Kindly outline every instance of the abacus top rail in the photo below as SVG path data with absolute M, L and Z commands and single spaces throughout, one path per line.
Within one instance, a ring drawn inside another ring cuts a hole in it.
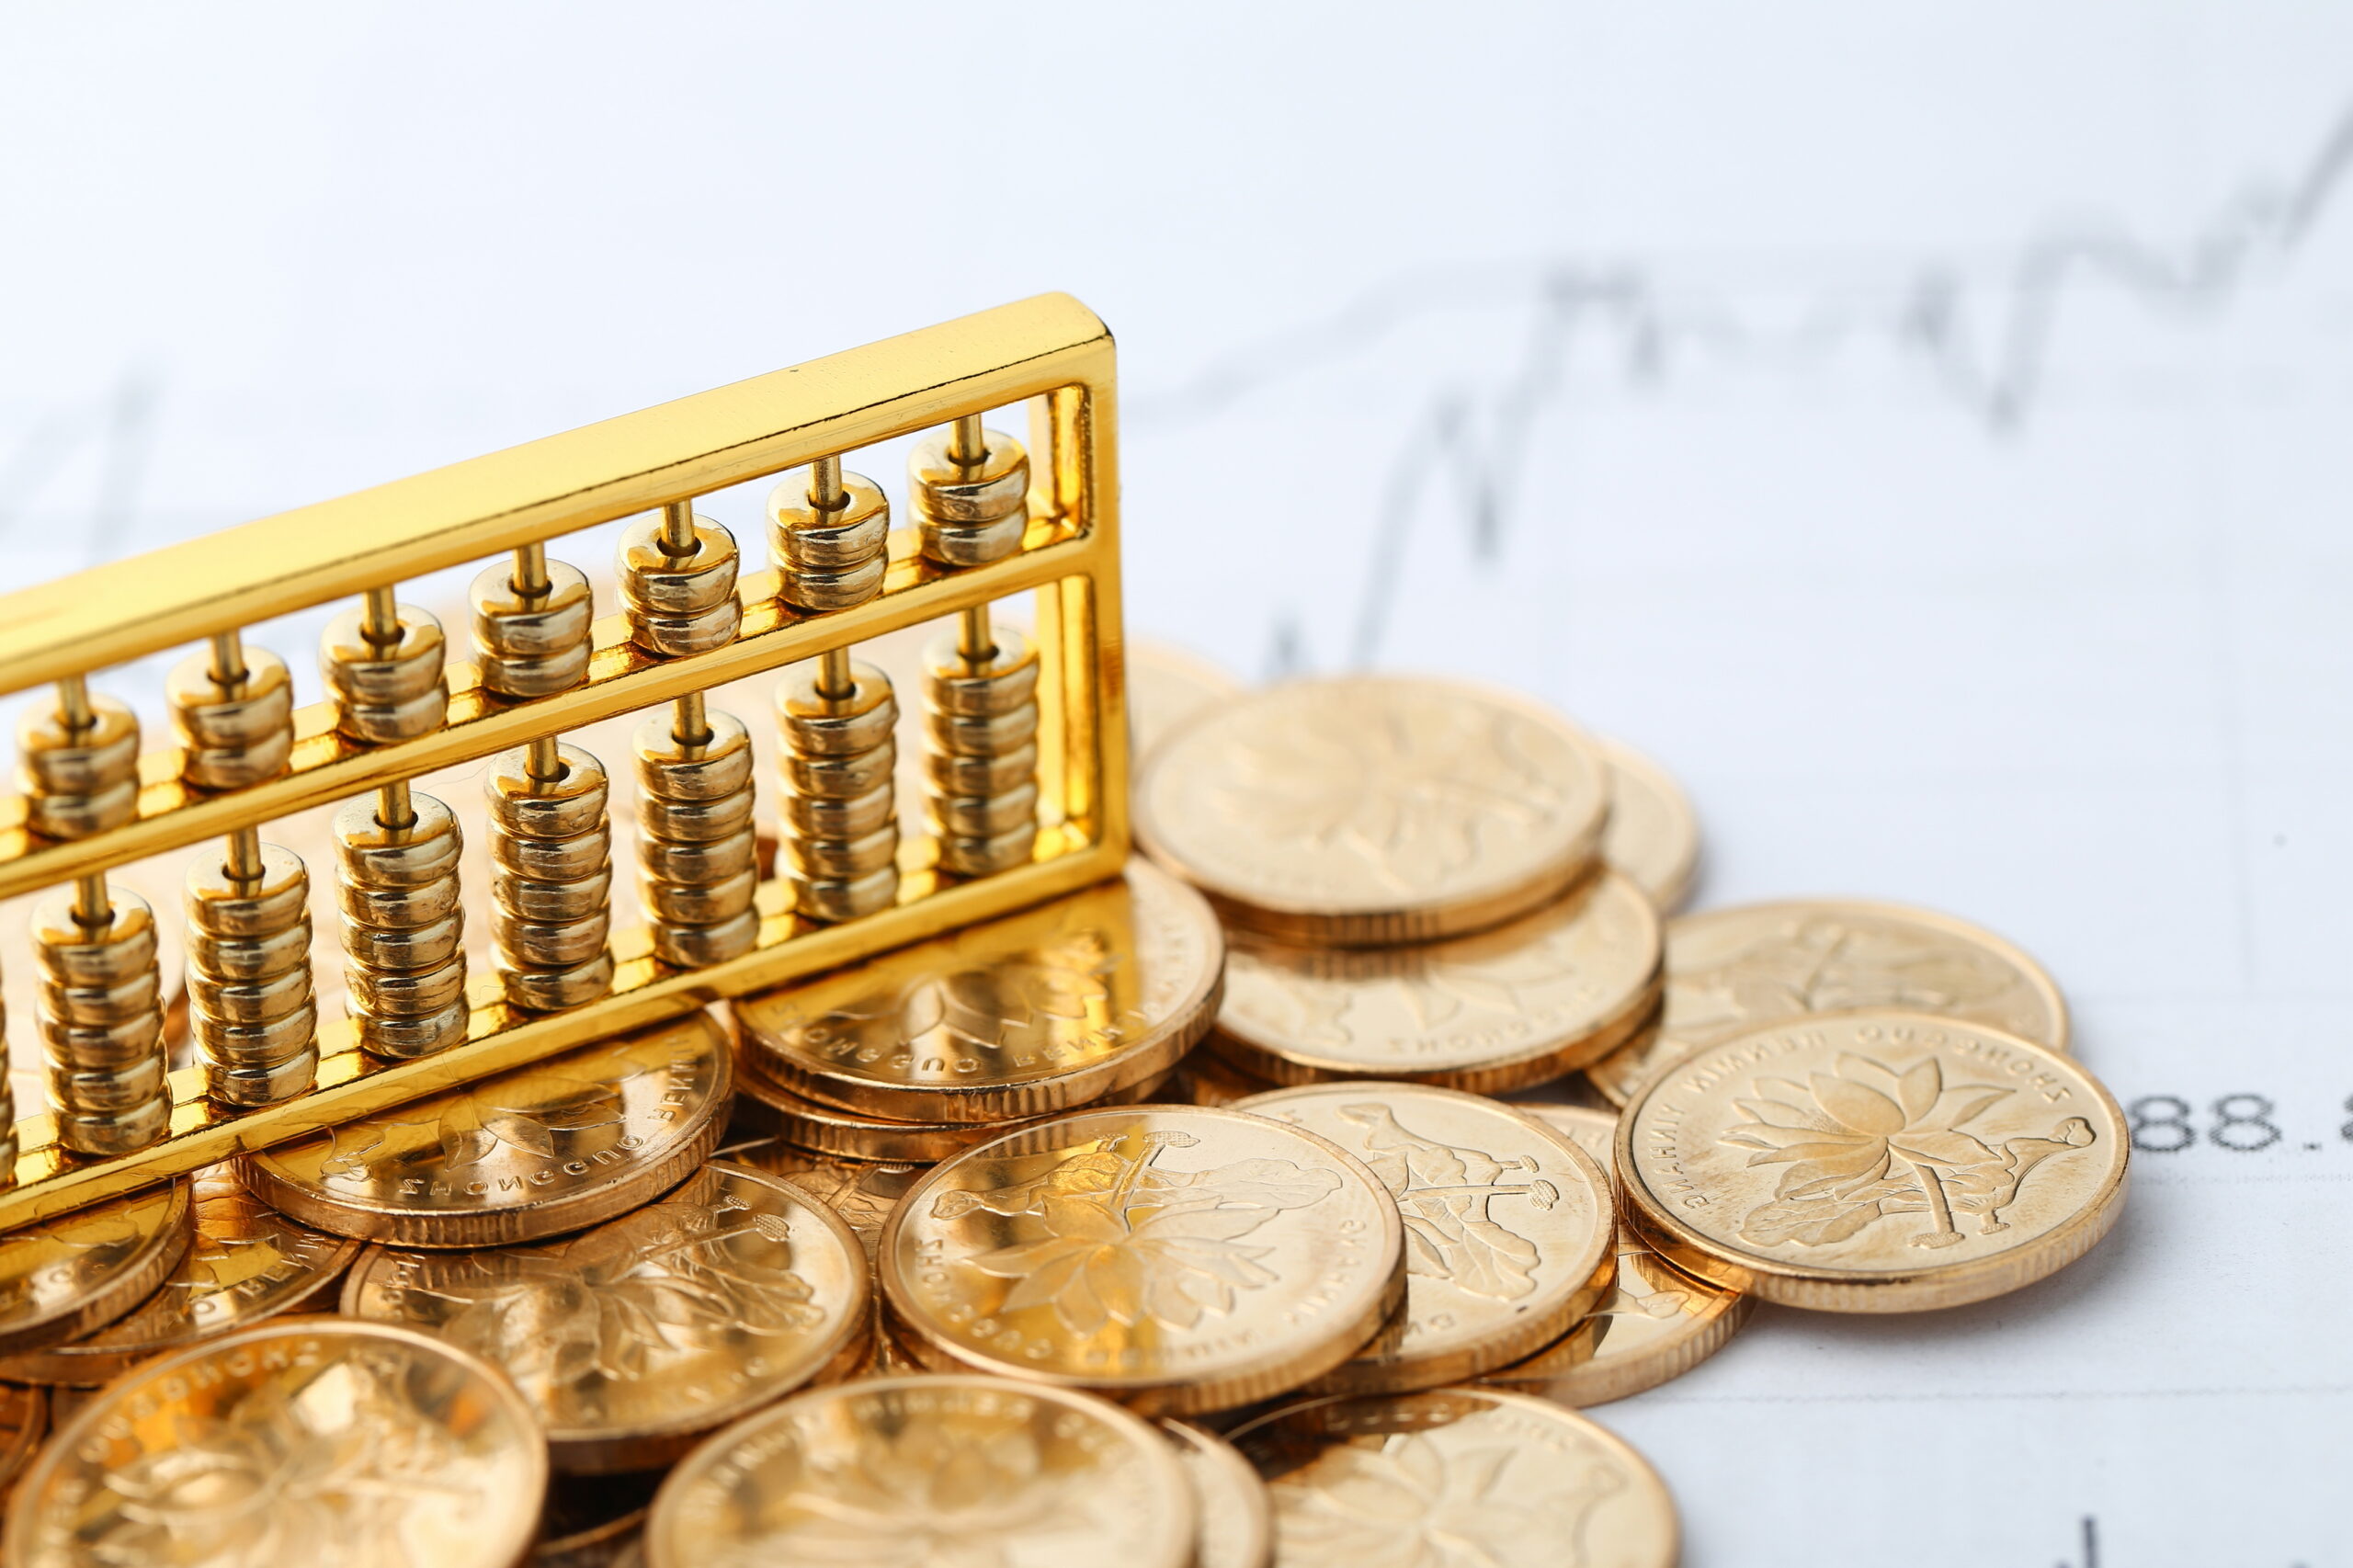
M 1108 385 L 1113 342 L 1103 323 L 1071 296 L 1053 292 L 238 527 L 0 597 L 0 695 L 108 666 L 304 608 L 695 496 L 946 420 L 957 413 L 1010 403 L 1074 384 Z

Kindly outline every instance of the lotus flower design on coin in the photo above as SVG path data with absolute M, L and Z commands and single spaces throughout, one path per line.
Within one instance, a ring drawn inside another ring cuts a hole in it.
M 1955 1215 L 1974 1214 L 1980 1235 L 2007 1230 L 1999 1214 L 2015 1200 L 2027 1176 L 2045 1159 L 2092 1144 L 2096 1133 L 2084 1117 L 2065 1118 L 2045 1137 L 2012 1137 L 1996 1148 L 1962 1130 L 2016 1089 L 1989 1084 L 1946 1085 L 1939 1061 L 1931 1055 L 1901 1071 L 1855 1053 L 1841 1053 L 1833 1074 L 1814 1073 L 1802 1084 L 1777 1077 L 1756 1080 L 1756 1096 L 1735 1102 L 1746 1119 L 1722 1134 L 1719 1142 L 1753 1149 L 1748 1165 L 1787 1164 L 1772 1200 L 1748 1213 L 1741 1233 L 1752 1244 L 1824 1245 L 1846 1240 L 1884 1216 L 1925 1212 L 1932 1226 L 1908 1238 L 1914 1246 L 1941 1248 L 1962 1241 Z
M 1241 1244 L 1245 1236 L 1282 1210 L 1312 1205 L 1341 1186 L 1337 1174 L 1272 1158 L 1245 1159 L 1199 1172 L 1173 1172 L 1155 1165 L 1164 1150 L 1197 1145 L 1192 1134 L 1164 1130 L 1141 1135 L 1142 1154 L 1132 1158 L 1106 1146 L 1063 1161 L 1039 1180 L 991 1191 L 949 1190 L 934 1199 L 933 1216 L 951 1220 L 977 1210 L 1033 1218 L 1047 1233 L 973 1256 L 968 1265 L 988 1275 L 1017 1280 L 1002 1305 L 1006 1312 L 1049 1303 L 1072 1333 L 1090 1335 L 1111 1322 L 1131 1326 L 1149 1318 L 1170 1327 L 1191 1328 L 1208 1312 L 1231 1312 L 1239 1290 L 1263 1286 L 1279 1278 L 1257 1260 L 1272 1250 Z
M 911 1421 L 892 1433 L 877 1426 L 863 1427 L 854 1451 L 813 1474 L 787 1496 L 779 1512 L 793 1518 L 790 1528 L 775 1537 L 747 1540 L 722 1560 L 727 1568 L 754 1568 L 778 1562 L 779 1551 L 795 1560 L 870 1568 L 1006 1568 L 1014 1547 L 1047 1536 L 1083 1533 L 1096 1524 L 1087 1497 L 1073 1484 L 1075 1475 L 1051 1471 L 1031 1432 L 1010 1427 L 980 1434 L 952 1432 L 933 1422 Z
M 1518 1563 L 1583 1563 L 1587 1520 L 1624 1483 L 1608 1465 L 1593 1464 L 1573 1487 L 1530 1498 L 1502 1488 L 1502 1479 L 1518 1449 L 1509 1443 L 1450 1454 L 1420 1434 L 1402 1434 L 1373 1443 L 1334 1446 L 1306 1468 L 1274 1482 L 1269 1489 L 1280 1541 L 1279 1561 L 1304 1565 L 1346 1564 L 1349 1568 L 1506 1568 Z
M 1474 1148 L 1449 1145 L 1403 1127 L 1388 1105 L 1368 1103 L 1343 1108 L 1342 1119 L 1368 1129 L 1359 1155 L 1397 1199 L 1404 1226 L 1408 1273 L 1446 1280 L 1472 1294 L 1502 1300 L 1514 1300 L 1534 1291 L 1541 1254 L 1534 1243 L 1490 1217 L 1489 1206 L 1497 1196 L 1523 1198 L 1542 1210 L 1560 1199 L 1560 1188 L 1536 1173 L 1536 1161 L 1527 1156 L 1503 1161 Z

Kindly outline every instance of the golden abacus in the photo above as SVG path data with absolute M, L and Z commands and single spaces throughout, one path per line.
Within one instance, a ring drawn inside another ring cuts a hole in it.
M 624 1029 L 999 914 L 1115 874 L 1127 853 L 1112 339 L 1098 320 L 1069 297 L 1047 295 L 262 521 L 0 598 L 0 693 L 55 686 L 20 728 L 20 796 L 0 800 L 0 898 L 51 888 L 34 916 L 40 1031 L 54 1113 L 16 1121 L 1 1231 Z M 165 1074 L 153 909 L 104 877 L 108 868 L 216 836 L 224 850 L 192 874 L 186 899 L 196 1066 Z M 437 767 L 488 757 L 496 973 L 466 975 L 454 818 L 406 782 Z M 322 1020 L 313 1001 L 307 867 L 258 836 L 270 819 L 339 799 L 335 868 L 351 1017 Z M 902 836 L 891 740 L 900 696 L 850 648 L 882 632 L 953 615 L 958 626 L 925 660 L 926 835 Z M 704 706 L 707 687 L 802 660 L 779 695 L 780 875 L 757 881 L 751 753 L 744 722 Z M 241 642 L 242 626 L 347 597 L 320 652 L 331 700 L 295 710 L 283 661 Z M 92 671 L 194 642 L 166 687 L 177 745 L 143 754 L 131 710 L 90 690 Z M 609 932 L 608 794 L 627 778 L 641 790 L 640 877 L 650 929 Z M 498 555 L 472 586 L 473 665 L 451 661 L 435 618 L 396 599 L 399 579 Z M 729 531 L 693 511 L 695 496 L 792 469 L 769 501 L 771 571 L 745 572 Z M 642 513 L 620 548 L 621 614 L 594 622 L 585 576 L 546 552 L 556 536 Z M 881 488 L 841 466 L 846 452 L 925 430 L 908 468 L 910 528 L 894 533 Z M 585 723 L 650 709 L 629 769 L 612 769 L 560 737 Z M 991 622 L 991 601 L 1036 589 L 1036 642 Z M 1027 400 L 1029 450 L 982 415 Z

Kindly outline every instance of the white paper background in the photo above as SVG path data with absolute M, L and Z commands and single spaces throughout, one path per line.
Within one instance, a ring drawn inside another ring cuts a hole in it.
M 1689 782 L 1710 834 L 1705 902 L 1846 891 L 1938 905 L 1993 925 L 2046 960 L 2077 1007 L 2081 1051 L 2125 1100 L 2172 1094 L 2193 1107 L 2194 1148 L 2144 1156 L 2118 1235 L 2060 1278 L 1982 1308 L 1882 1323 L 1773 1312 L 1685 1381 L 1600 1414 L 1654 1458 L 1682 1503 L 1694 1563 L 2085 1567 L 2087 1517 L 2102 1564 L 2326 1564 L 2353 1555 L 2342 1497 L 2353 1395 L 2344 1312 L 2353 1206 L 2353 923 L 2343 891 L 2353 865 L 2353 171 L 2336 165 L 2353 102 L 2353 12 L 2290 5 L 1870 6 L 449 6 L 14 8 L 0 22 L 0 584 L 7 587 L 1051 287 L 1077 292 L 1121 334 L 1131 623 L 1252 674 L 1353 663 L 1459 670 L 1529 687 L 1654 753 Z M 2245 1153 L 2212 1142 L 2212 1100 L 2262 1095 L 2281 1138 Z

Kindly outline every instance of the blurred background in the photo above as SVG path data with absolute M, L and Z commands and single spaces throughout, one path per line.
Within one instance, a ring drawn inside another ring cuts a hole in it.
M 1699 1563 L 2305 1562 L 2347 1546 L 2334 1493 L 2353 1421 L 2353 1357 L 2333 1315 L 2347 1283 L 2353 824 L 2353 10 L 2315 5 L 1231 6 L 1132 7 L 1023 6 L 17 6 L 0 17 L 0 588 L 28 583 L 1051 288 L 1075 292 L 1120 336 L 1130 627 L 1253 679 L 1361 665 L 1454 671 L 1531 690 L 1659 758 L 1691 788 L 1708 835 L 1703 903 L 1813 892 L 1886 896 L 1952 910 L 2021 941 L 2068 987 L 2085 1054 L 2128 1105 L 2194 1108 L 2190 1145 L 2146 1151 L 2119 1243 L 2037 1290 L 1980 1308 L 1884 1324 L 1772 1313 L 1690 1378 L 1600 1414 L 1651 1454 L 1678 1495 Z M 2277 1139 L 2211 1137 L 2214 1102 L 2252 1095 Z M 311 620 L 267 635 L 317 700 Z M 752 541 L 765 484 L 709 507 Z

